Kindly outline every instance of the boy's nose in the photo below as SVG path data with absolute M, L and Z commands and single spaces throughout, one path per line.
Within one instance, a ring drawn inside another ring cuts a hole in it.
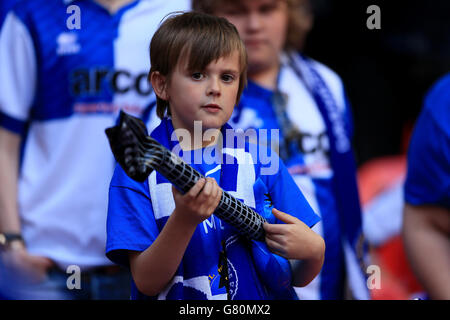
M 207 95 L 219 96 L 220 94 L 220 85 L 219 80 L 215 79 L 211 79 L 207 88 Z

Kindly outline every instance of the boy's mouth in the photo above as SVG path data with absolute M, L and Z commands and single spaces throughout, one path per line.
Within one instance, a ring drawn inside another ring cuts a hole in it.
M 202 108 L 208 111 L 208 112 L 215 113 L 220 111 L 221 109 L 219 105 L 215 104 L 206 104 L 208 105 L 204 105 Z

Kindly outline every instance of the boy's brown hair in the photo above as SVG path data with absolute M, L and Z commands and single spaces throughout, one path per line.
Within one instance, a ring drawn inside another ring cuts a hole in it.
M 186 12 L 170 16 L 163 22 L 152 38 L 150 46 L 150 58 L 151 66 L 148 78 L 149 82 L 152 72 L 157 71 L 170 82 L 170 75 L 181 59 L 187 59 L 187 66 L 188 70 L 194 72 L 203 70 L 213 61 L 215 61 L 222 57 L 231 55 L 237 49 L 239 53 L 240 71 L 240 77 L 239 88 L 236 100 L 237 105 L 247 81 L 247 57 L 244 45 L 235 27 L 225 19 L 203 13 L 195 12 Z M 157 113 L 158 117 L 163 118 L 166 112 L 170 113 L 167 101 L 157 97 Z
M 286 41 L 284 47 L 285 50 L 302 50 L 304 33 L 309 31 L 311 20 L 306 20 L 312 18 L 312 10 L 309 1 L 299 0 L 283 0 L 287 2 L 288 12 L 288 25 L 286 37 Z M 226 3 L 239 4 L 240 0 L 193 0 L 191 2 L 193 10 L 210 14 L 216 14 L 220 9 L 222 5 Z

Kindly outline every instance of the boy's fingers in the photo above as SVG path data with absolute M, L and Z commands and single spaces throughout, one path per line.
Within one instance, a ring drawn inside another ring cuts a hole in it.
M 266 243 L 271 252 L 272 252 L 279 255 L 284 257 L 286 254 L 286 252 L 282 245 L 275 241 L 270 238 L 266 237 Z
M 200 178 L 196 183 L 188 192 L 189 193 L 185 194 L 191 197 L 195 198 L 203 188 L 204 187 L 206 183 L 206 179 L 204 178 Z
M 286 239 L 285 235 L 281 234 L 272 234 L 266 233 L 265 236 L 266 243 L 272 247 L 272 248 L 276 248 L 277 251 L 284 250 L 287 245 Z
M 217 196 L 217 202 L 219 203 L 222 197 L 222 190 L 219 186 L 217 192 L 216 198 Z
M 222 189 L 221 188 L 217 183 L 218 182 L 214 179 L 213 178 L 214 190 L 214 194 L 213 194 L 216 199 L 220 200 L 221 196 Z
M 278 219 L 285 223 L 290 224 L 297 223 L 298 221 L 298 219 L 288 214 L 278 210 L 275 208 L 272 209 L 272 214 Z
M 221 196 L 222 190 L 215 182 L 214 188 L 213 186 L 213 191 L 211 195 L 211 199 L 213 199 L 213 205 L 214 205 L 216 209 L 219 204 L 221 199 Z
M 180 195 L 180 196 L 182 195 L 180 191 L 173 185 L 172 186 L 172 192 L 174 196 L 176 195 Z
M 285 224 L 271 224 L 266 222 L 266 223 L 263 224 L 263 227 L 267 235 L 268 234 L 273 234 L 271 235 L 278 234 L 284 234 L 285 232 L 285 230 L 284 230 L 286 226 Z
M 283 244 L 285 241 L 285 236 L 283 234 L 277 233 L 270 233 L 266 232 L 265 237 L 266 235 L 266 239 L 269 239 L 281 244 Z
M 217 207 L 219 203 L 221 198 L 221 194 L 222 190 L 214 178 L 210 178 L 212 190 L 211 191 L 210 198 L 213 202 L 213 204 L 216 208 Z
M 212 195 L 213 190 L 214 186 L 214 180 L 211 178 L 206 178 L 206 182 L 204 187 L 203 188 L 202 192 L 204 195 L 208 197 Z
M 208 177 L 206 181 L 205 187 L 203 188 L 202 193 L 209 199 L 216 199 L 221 189 L 214 178 Z

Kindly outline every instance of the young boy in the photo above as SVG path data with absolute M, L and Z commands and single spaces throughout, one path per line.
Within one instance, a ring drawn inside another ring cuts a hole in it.
M 267 245 L 273 252 L 287 259 L 302 261 L 293 265 L 293 285 L 307 285 L 321 269 L 324 251 L 323 239 L 309 228 L 319 221 L 281 162 L 275 175 L 261 175 L 263 166 L 247 146 L 239 148 L 225 144 L 218 151 L 224 155 L 222 163 L 194 162 L 189 164 L 207 177 L 200 180 L 184 195 L 170 185 L 164 177 L 154 171 L 144 183 L 133 182 L 118 165 L 110 185 L 106 254 L 112 261 L 130 267 L 133 278 L 133 298 L 184 299 L 269 299 L 277 297 L 266 284 L 273 276 L 261 269 L 252 253 L 252 242 L 238 234 L 236 230 L 213 215 L 221 197 L 222 189 L 254 208 L 270 222 L 264 225 Z M 196 152 L 216 148 L 224 141 L 229 130 L 228 121 L 246 83 L 246 53 L 237 31 L 227 20 L 200 13 L 185 13 L 167 18 L 155 34 L 150 45 L 151 68 L 149 78 L 157 96 L 157 113 L 163 120 L 151 135 L 170 150 L 181 149 L 183 158 Z M 203 133 L 209 131 L 209 140 L 195 137 L 195 121 L 200 121 Z M 289 215 L 274 209 L 270 213 L 271 204 Z

